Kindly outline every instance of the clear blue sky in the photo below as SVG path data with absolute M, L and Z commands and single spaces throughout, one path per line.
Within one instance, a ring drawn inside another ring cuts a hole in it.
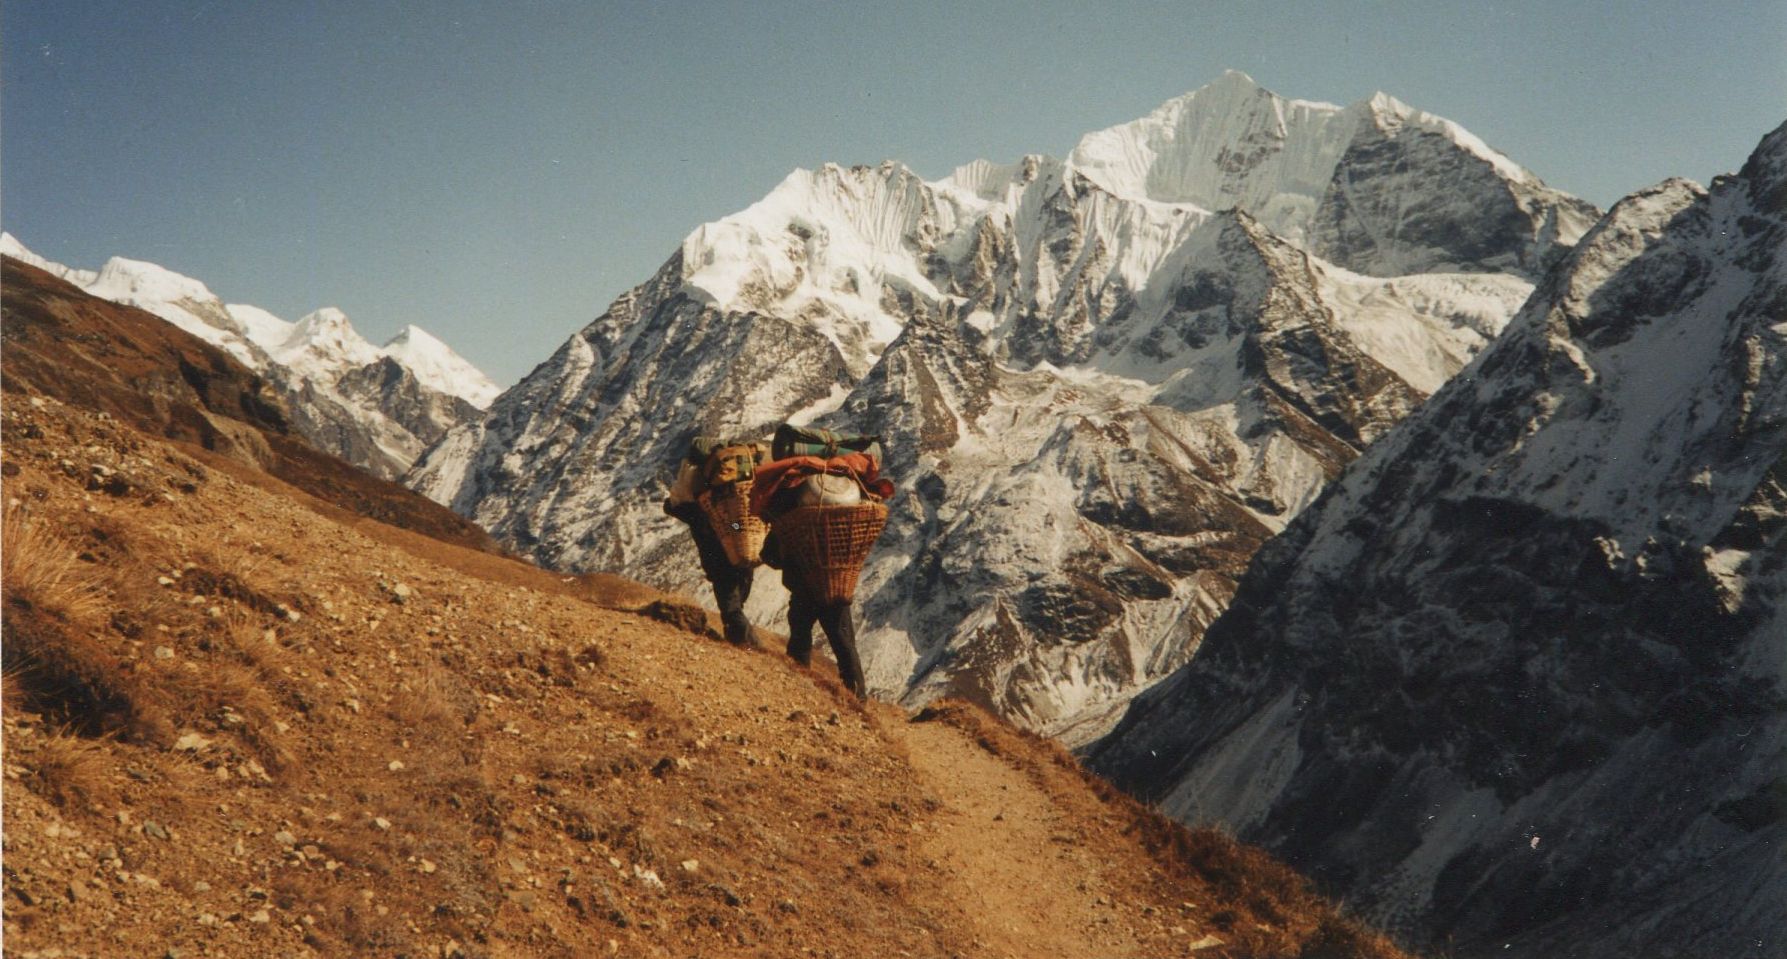
M 691 228 L 749 205 L 796 166 L 900 160 L 932 179 L 975 157 L 1007 162 L 1027 153 L 1064 154 L 1083 133 L 1132 119 L 1234 67 L 1284 96 L 1347 103 L 1380 90 L 1460 123 L 1552 184 L 1601 205 L 1673 174 L 1702 181 L 1738 168 L 1761 136 L 1787 118 L 1787 1 L 1598 3 L 1353 0 L 1331 3 L 1084 2 L 602 2 L 7 0 L 0 9 L 0 224 L 41 255 L 80 268 L 117 254 L 152 261 L 203 280 L 219 295 L 293 319 L 322 305 L 340 306 L 375 341 L 411 322 L 433 331 L 505 385 L 518 379 L 624 290 L 650 276 Z

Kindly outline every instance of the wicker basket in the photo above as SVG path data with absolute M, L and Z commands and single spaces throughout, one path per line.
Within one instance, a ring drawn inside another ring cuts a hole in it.
M 750 568 L 762 564 L 761 549 L 769 529 L 762 519 L 748 511 L 753 481 L 746 479 L 709 489 L 698 497 L 698 502 L 731 563 L 739 567 Z
M 888 511 L 884 503 L 866 501 L 855 505 L 839 506 L 818 505 L 799 507 L 781 515 L 775 521 L 775 529 L 787 567 L 815 598 L 825 604 L 852 601 L 864 561 L 886 524 Z

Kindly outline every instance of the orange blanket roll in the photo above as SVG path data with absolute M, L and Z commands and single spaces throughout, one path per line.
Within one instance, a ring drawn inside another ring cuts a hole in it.
M 892 482 L 880 477 L 878 467 L 870 457 L 858 452 L 830 458 L 799 456 L 777 460 L 758 466 L 751 494 L 750 513 L 763 516 L 773 497 L 783 490 L 794 488 L 811 475 L 820 474 L 842 475 L 854 478 L 869 492 L 883 499 L 890 497 L 894 490 Z

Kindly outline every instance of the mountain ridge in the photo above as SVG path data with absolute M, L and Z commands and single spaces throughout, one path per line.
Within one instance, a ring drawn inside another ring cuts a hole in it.
M 898 164 L 795 171 L 750 208 L 694 229 L 653 277 L 621 298 L 494 405 L 483 421 L 458 428 L 421 459 L 407 481 L 547 566 L 617 569 L 668 588 L 701 589 L 680 532 L 659 513 L 666 469 L 694 434 L 765 433 L 784 419 L 886 434 L 899 487 L 888 532 L 864 573 L 861 638 L 871 686 L 914 704 L 950 688 L 1030 727 L 1075 740 L 1094 734 L 1126 698 L 1187 657 L 1251 553 L 1369 441 L 1483 346 L 1532 288 L 1525 270 L 1574 237 L 1563 227 L 1549 247 L 1534 224 L 1477 237 L 1448 226 L 1473 202 L 1527 201 L 1537 219 L 1566 223 L 1581 201 L 1508 187 L 1480 157 L 1452 158 L 1445 137 L 1400 138 L 1373 125 L 1369 144 L 1335 143 L 1327 158 L 1358 163 L 1322 221 L 1370 239 L 1328 243 L 1353 265 L 1333 263 L 1276 236 L 1250 213 L 1123 198 L 1061 160 L 1032 155 L 1012 165 L 969 164 L 933 183 Z M 982 560 L 970 609 L 920 591 L 950 559 L 915 554 L 933 541 Z M 1374 197 L 1415 186 L 1434 202 L 1402 232 L 1372 227 Z M 1355 268 L 1443 260 L 1449 272 L 1373 277 Z M 1099 491 L 1116 475 L 1150 506 L 1114 508 Z M 1074 643 L 1049 638 L 1059 609 L 1086 609 Z M 1222 503 L 1210 528 L 1179 522 L 1173 512 L 1192 503 Z M 765 582 L 750 612 L 774 623 L 781 592 Z M 963 659 L 976 634 L 1001 652 Z
M 145 261 L 113 257 L 98 271 L 77 271 L 35 255 L 10 234 L 0 234 L 0 253 L 38 267 L 104 299 L 144 309 L 226 352 L 269 379 L 286 399 L 295 426 L 314 442 L 385 479 L 400 476 L 423 450 L 453 426 L 475 415 L 499 391 L 489 379 L 433 336 L 413 344 L 402 332 L 382 349 L 364 340 L 341 310 L 325 306 L 291 324 L 256 306 L 224 303 L 200 281 Z M 402 339 L 402 349 L 394 353 L 391 347 Z

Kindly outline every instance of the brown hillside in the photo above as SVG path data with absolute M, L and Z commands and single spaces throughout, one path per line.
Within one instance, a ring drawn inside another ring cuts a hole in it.
M 72 375 L 52 375 L 56 327 L 39 323 L 20 341 L 9 265 L 0 472 L 4 474 L 4 931 L 7 956 L 998 956 L 1398 956 L 1387 944 L 1339 918 L 1285 869 L 1214 834 L 1185 832 L 1087 779 L 1062 751 L 955 704 L 910 717 L 890 705 L 857 706 L 829 677 L 792 667 L 784 657 L 714 643 L 706 617 L 685 602 L 612 577 L 560 577 L 502 557 L 371 521 L 271 477 L 235 447 L 212 441 L 189 415 L 129 410 L 129 393 L 82 386 Z M 105 365 L 106 344 L 83 340 L 62 366 Z M 226 435 L 238 421 L 203 403 L 188 408 Z M 30 377 L 14 374 L 19 341 L 34 351 Z M 161 376 L 147 365 L 119 382 Z
M 41 270 L 10 258 L 0 258 L 0 342 L 4 356 L 3 390 L 14 396 L 28 390 L 62 398 L 82 408 L 106 413 L 150 434 L 184 441 L 255 466 L 329 503 L 355 514 L 475 548 L 495 550 L 495 544 L 480 528 L 424 497 L 375 477 L 318 451 L 293 434 L 277 397 L 258 376 L 227 354 L 147 312 L 96 298 Z

